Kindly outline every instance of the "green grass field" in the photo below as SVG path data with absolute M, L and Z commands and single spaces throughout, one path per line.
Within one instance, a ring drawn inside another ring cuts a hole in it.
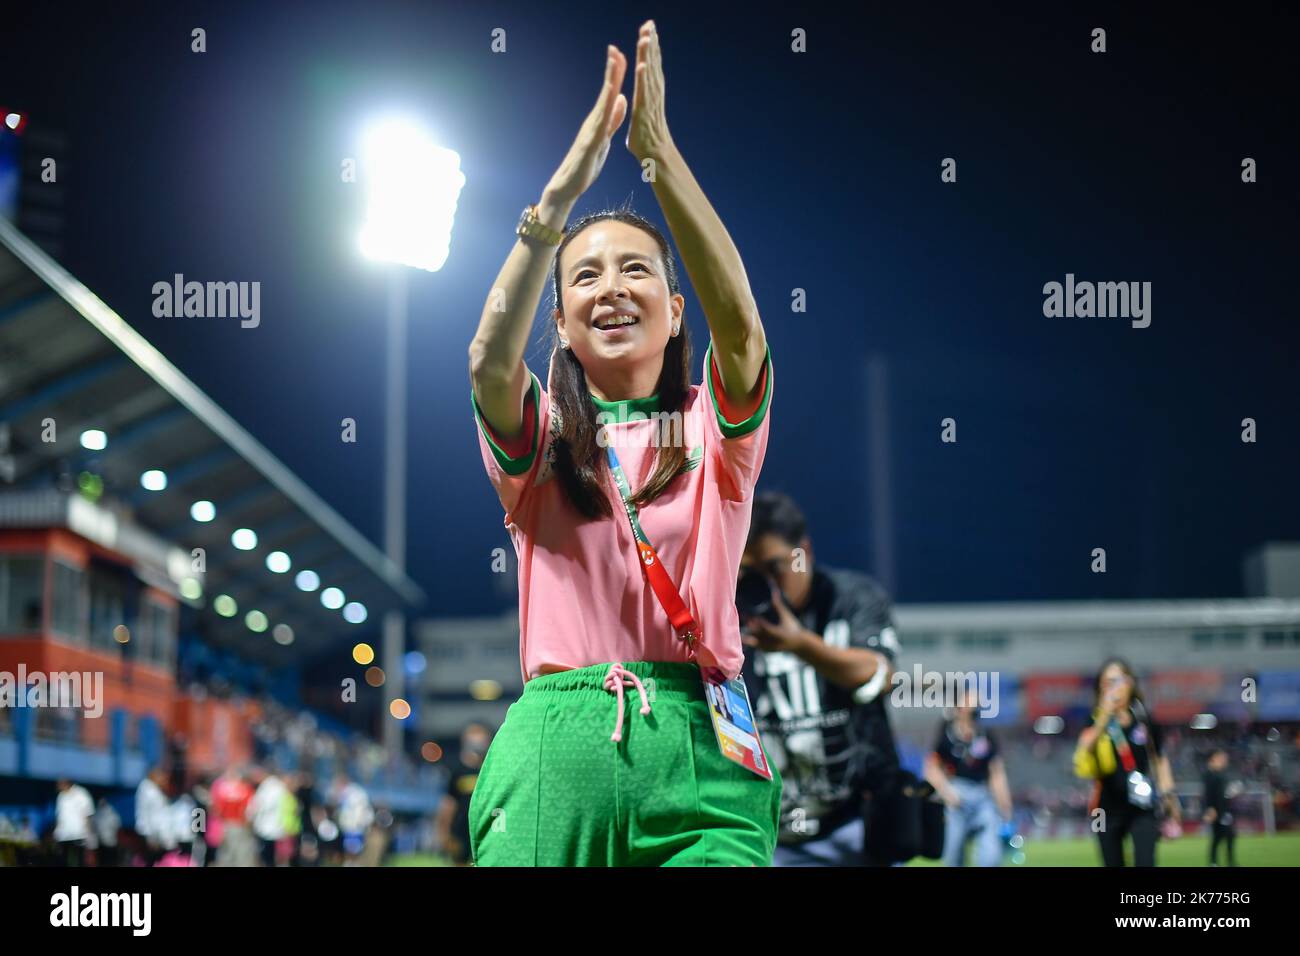
M 440 867 L 449 865 L 444 858 L 433 854 L 423 853 L 393 855 L 389 860 L 386 866 L 409 867 Z
M 1055 840 L 1027 841 L 1024 851 L 1025 857 L 1024 866 L 1054 867 L 1100 867 L 1100 856 L 1095 838 L 1072 838 Z M 1286 833 L 1273 836 L 1252 835 L 1240 836 L 1236 839 L 1235 853 L 1238 866 L 1300 866 L 1300 833 Z M 1200 834 L 1172 840 L 1162 839 L 1157 846 L 1157 865 L 1164 867 L 1203 867 L 1208 865 L 1209 838 Z M 941 865 L 937 861 L 917 860 L 910 865 Z M 1220 861 L 1224 857 L 1220 849 Z
M 1026 844 L 1024 866 L 1057 867 L 1092 867 L 1101 865 L 1095 839 L 1072 839 L 1031 841 Z M 1286 833 L 1273 836 L 1239 836 L 1236 842 L 1237 863 L 1241 866 L 1300 866 L 1300 833 Z M 1197 835 L 1173 840 L 1161 840 L 1156 851 L 1159 866 L 1204 867 L 1208 860 L 1208 837 Z M 430 854 L 407 854 L 391 859 L 389 866 L 446 866 L 445 860 Z M 917 860 L 910 865 L 931 866 L 940 865 L 937 861 Z

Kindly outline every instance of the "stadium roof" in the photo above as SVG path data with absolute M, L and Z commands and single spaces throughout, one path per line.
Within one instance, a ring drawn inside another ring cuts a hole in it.
M 895 608 L 898 625 L 910 632 L 1028 631 L 1043 632 L 1089 630 L 1134 630 L 1169 627 L 1194 628 L 1229 628 L 1300 625 L 1300 599 L 1268 598 L 1230 599 L 1049 601 L 1002 603 L 900 604 Z
M 243 611 L 257 607 L 275 624 L 289 623 L 301 650 L 321 649 L 357 627 L 320 603 L 320 592 L 306 593 L 294 586 L 294 572 L 306 568 L 318 572 L 322 588 L 334 586 L 365 606 L 372 625 L 383 611 L 423 603 L 425 593 L 403 572 L 103 302 L 4 219 L 0 217 L 0 420 L 9 430 L 0 490 L 35 492 L 50 487 L 57 471 L 70 467 L 74 475 L 89 466 L 102 478 L 105 498 L 128 507 L 133 521 L 186 551 L 199 546 L 206 550 L 205 595 L 228 594 L 239 604 L 240 615 L 227 620 L 211 614 L 210 633 L 222 643 L 266 661 L 283 652 L 266 634 L 252 634 L 242 622 Z M 273 549 L 289 553 L 294 568 L 287 574 L 268 571 L 264 558 Z M 243 527 L 255 530 L 259 542 L 251 552 L 234 549 L 231 531 Z M 190 506 L 198 499 L 215 503 L 216 519 L 203 524 L 190 517 Z M 139 476 L 150 468 L 165 471 L 167 483 L 163 491 L 144 490 Z M 89 428 L 107 433 L 107 447 L 98 451 L 82 448 L 81 433 Z M 57 422 L 57 442 L 42 442 L 42 420 Z

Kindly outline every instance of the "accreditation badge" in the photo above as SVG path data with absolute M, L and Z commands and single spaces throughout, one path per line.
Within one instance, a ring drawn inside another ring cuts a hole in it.
M 772 773 L 764 755 L 754 721 L 746 685 L 741 677 L 714 684 L 703 680 L 713 725 L 721 753 L 728 759 L 741 765 L 764 779 L 772 780 Z

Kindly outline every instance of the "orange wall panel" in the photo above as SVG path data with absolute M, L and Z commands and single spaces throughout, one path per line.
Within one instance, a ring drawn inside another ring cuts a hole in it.
M 175 732 L 186 737 L 186 758 L 191 770 L 207 773 L 218 773 L 230 766 L 250 762 L 255 754 L 251 725 L 257 714 L 256 706 L 209 698 L 199 700 L 183 695 L 177 699 L 172 726 Z

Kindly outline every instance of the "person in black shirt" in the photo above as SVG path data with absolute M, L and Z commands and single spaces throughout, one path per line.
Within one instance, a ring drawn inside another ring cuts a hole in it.
M 314 776 L 307 772 L 299 772 L 294 782 L 294 792 L 297 802 L 299 820 L 297 833 L 294 837 L 294 847 L 291 865 L 299 867 L 319 865 L 319 847 L 315 831 L 314 822 L 318 816 L 316 811 L 318 803 L 316 796 Z
M 887 684 L 898 646 L 892 622 L 890 597 L 873 579 L 857 572 L 815 565 L 804 517 L 788 496 L 769 493 L 756 496 L 741 574 L 759 569 L 773 585 L 772 602 L 779 624 L 765 618 L 741 615 L 745 643 L 752 648 L 743 670 L 760 736 L 783 781 L 782 810 L 774 866 L 867 865 L 874 862 L 864 852 L 863 796 L 898 769 L 898 760 L 885 706 Z
M 1002 855 L 1001 822 L 1012 817 L 1010 790 L 1003 761 L 993 734 L 979 724 L 976 703 L 968 697 L 956 702 L 952 718 L 942 723 L 932 751 L 925 760 L 925 777 L 947 804 L 943 860 L 947 866 L 964 866 L 966 843 L 973 838 L 976 842 L 975 865 L 987 867 L 1000 865 Z
M 1207 763 L 1207 772 L 1204 778 L 1204 807 L 1203 822 L 1211 826 L 1211 840 L 1209 854 L 1210 866 L 1218 866 L 1218 849 L 1221 843 L 1225 844 L 1227 866 L 1236 866 L 1234 850 L 1235 832 L 1235 819 L 1230 808 L 1231 786 L 1228 782 L 1225 773 L 1229 763 L 1227 752 L 1220 748 L 1212 752 Z
M 1091 810 L 1104 865 L 1115 868 L 1124 866 L 1124 836 L 1132 836 L 1135 866 L 1154 866 L 1158 826 L 1157 812 L 1161 805 L 1175 823 L 1181 819 L 1170 765 L 1163 752 L 1160 732 L 1147 710 L 1131 667 L 1122 659 L 1112 658 L 1105 663 L 1096 681 L 1093 723 L 1081 733 L 1074 757 L 1075 775 L 1096 780 Z
M 451 764 L 447 788 L 440 806 L 435 826 L 439 843 L 455 865 L 469 864 L 469 805 L 484 758 L 491 742 L 490 732 L 483 724 L 471 723 L 465 727 L 462 733 L 458 758 Z

